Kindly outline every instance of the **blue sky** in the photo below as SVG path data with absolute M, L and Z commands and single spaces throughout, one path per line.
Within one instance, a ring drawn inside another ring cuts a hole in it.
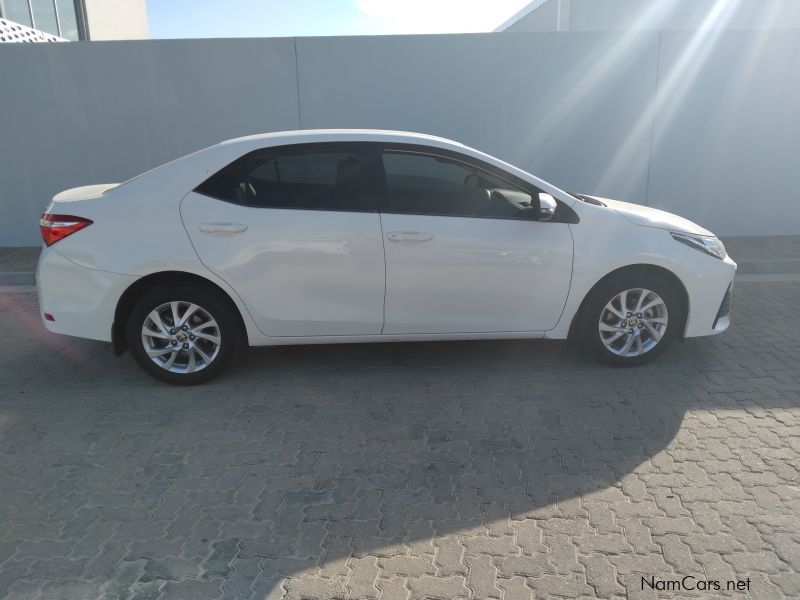
M 530 0 L 147 0 L 147 5 L 150 34 L 152 38 L 219 37 L 268 37 L 291 36 L 403 34 L 410 33 L 446 33 L 490 31 L 530 2 Z

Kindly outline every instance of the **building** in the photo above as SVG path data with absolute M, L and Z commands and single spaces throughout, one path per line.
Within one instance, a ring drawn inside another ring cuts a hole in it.
M 495 31 L 522 32 L 567 31 L 634 31 L 663 30 L 775 30 L 800 29 L 800 3 L 796 0 L 534 0 L 498 27 Z
M 0 35 L 6 42 L 29 41 L 147 39 L 148 35 L 146 0 L 0 0 Z

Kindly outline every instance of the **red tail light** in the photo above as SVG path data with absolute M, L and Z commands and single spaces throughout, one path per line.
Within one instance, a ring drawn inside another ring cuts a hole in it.
M 84 228 L 93 223 L 93 221 L 84 218 L 67 215 L 49 214 L 43 214 L 40 220 L 40 230 L 43 241 L 48 247 L 64 238 Z

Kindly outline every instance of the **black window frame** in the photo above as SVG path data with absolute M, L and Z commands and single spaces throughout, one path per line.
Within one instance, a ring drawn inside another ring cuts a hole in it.
M 384 175 L 380 163 L 380 154 L 374 143 L 366 142 L 333 141 L 290 144 L 261 148 L 248 152 L 219 169 L 193 189 L 194 192 L 222 202 L 260 210 L 296 210 L 363 213 L 378 213 L 382 204 L 385 191 Z M 362 182 L 367 196 L 371 199 L 367 208 L 361 209 L 356 208 L 289 206 L 263 206 L 238 201 L 210 193 L 206 188 L 213 184 L 213 180 L 221 176 L 224 171 L 235 168 L 240 164 L 261 158 L 265 161 L 276 156 L 291 154 L 311 154 L 320 152 L 351 152 L 357 156 L 358 160 L 363 162 L 365 176 Z
M 509 172 L 494 165 L 471 156 L 447 149 L 417 144 L 397 143 L 380 143 L 380 149 L 378 153 L 378 165 L 381 171 L 381 179 L 384 189 L 381 199 L 380 212 L 386 214 L 411 215 L 458 218 L 465 218 L 522 221 L 538 221 L 538 194 L 545 192 L 527 181 Z M 382 157 L 385 152 L 405 153 L 443 159 L 462 164 L 469 168 L 482 171 L 522 191 L 531 195 L 535 210 L 531 212 L 531 216 L 525 216 L 523 212 L 516 216 L 458 215 L 449 213 L 419 212 L 402 212 L 392 210 L 390 204 L 390 193 Z M 556 198 L 557 209 L 553 218 L 545 222 L 554 223 L 568 223 L 575 224 L 579 222 L 578 216 L 570 206 Z

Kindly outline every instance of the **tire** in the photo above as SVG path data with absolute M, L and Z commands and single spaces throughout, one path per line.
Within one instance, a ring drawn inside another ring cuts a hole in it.
M 628 271 L 613 275 L 602 281 L 591 291 L 581 311 L 577 332 L 581 346 L 589 349 L 602 361 L 617 366 L 635 366 L 649 363 L 663 353 L 670 344 L 680 333 L 685 322 L 684 310 L 679 293 L 672 282 L 655 272 L 641 271 Z M 623 300 L 627 303 L 624 312 L 622 306 Z
M 212 288 L 189 283 L 164 284 L 147 292 L 136 302 L 129 316 L 126 326 L 127 343 L 132 355 L 141 368 L 156 379 L 174 385 L 193 385 L 206 382 L 220 374 L 241 347 L 243 335 L 236 309 L 224 294 Z M 177 311 L 179 328 L 173 322 L 173 305 Z

